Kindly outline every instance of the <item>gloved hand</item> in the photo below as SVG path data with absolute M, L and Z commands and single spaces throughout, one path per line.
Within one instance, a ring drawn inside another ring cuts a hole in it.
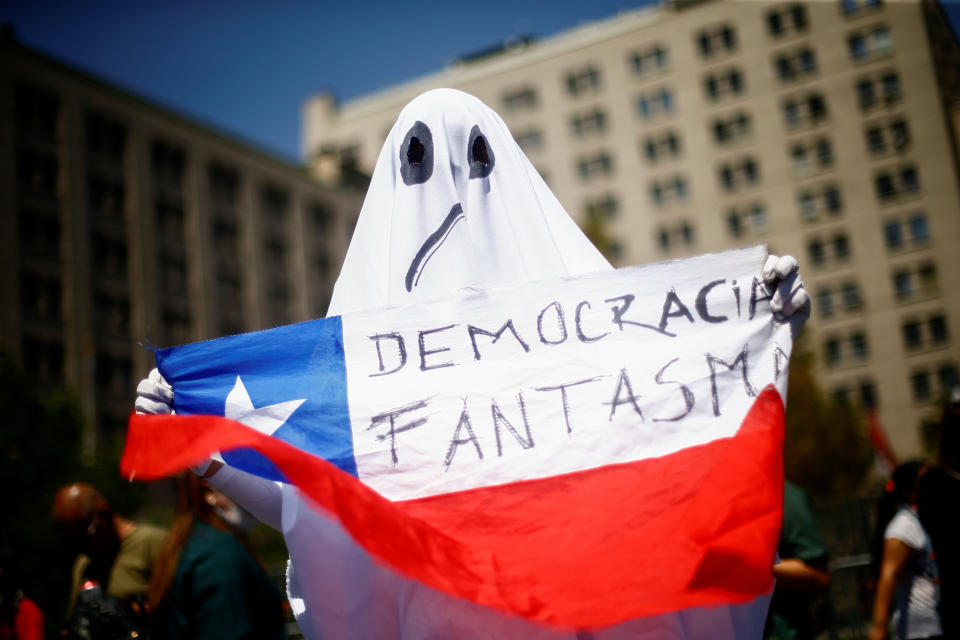
M 761 276 L 766 286 L 773 290 L 770 305 L 776 320 L 785 321 L 790 319 L 797 314 L 809 316 L 811 309 L 811 302 L 798 273 L 799 264 L 793 256 L 778 257 L 770 254 L 762 270 Z
M 154 368 L 147 377 L 140 382 L 137 388 L 137 396 L 135 407 L 137 413 L 148 414 L 173 414 L 174 393 L 172 388 L 161 375 L 158 369 Z
M 154 368 L 145 379 L 141 380 L 137 388 L 137 398 L 135 404 L 136 413 L 147 414 L 173 414 L 174 393 L 170 384 L 163 378 L 158 369 Z M 208 459 L 191 467 L 192 471 L 200 476 L 204 476 L 209 469 L 213 460 Z

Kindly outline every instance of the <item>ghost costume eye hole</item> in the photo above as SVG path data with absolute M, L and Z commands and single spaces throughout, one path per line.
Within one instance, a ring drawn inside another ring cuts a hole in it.
M 407 133 L 401 145 L 399 153 L 401 177 L 405 185 L 423 184 L 432 176 L 434 155 L 433 140 L 429 127 L 421 121 L 416 121 Z
M 468 162 L 470 169 L 469 178 L 484 178 L 489 176 L 495 164 L 495 158 L 494 153 L 487 140 L 480 130 L 478 125 L 474 125 L 471 130 L 467 150 Z

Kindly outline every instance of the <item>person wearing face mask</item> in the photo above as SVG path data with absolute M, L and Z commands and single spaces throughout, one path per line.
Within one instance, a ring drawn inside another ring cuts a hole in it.
M 245 538 L 245 534 L 258 521 L 241 507 L 194 474 L 185 474 L 178 481 L 178 498 L 170 538 L 158 556 L 151 579 L 148 603 L 151 613 L 151 638 L 164 639 L 194 638 L 198 640 L 212 638 L 228 640 L 247 638 L 280 639 L 285 637 L 283 603 L 280 593 L 261 565 Z

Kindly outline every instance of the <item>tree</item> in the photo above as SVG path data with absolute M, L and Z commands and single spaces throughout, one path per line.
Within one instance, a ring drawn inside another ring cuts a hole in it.
M 796 344 L 791 360 L 786 417 L 786 436 L 784 450 L 785 477 L 801 485 L 814 499 L 848 494 L 862 488 L 872 467 L 873 455 L 869 442 L 865 415 L 854 406 L 840 403 L 826 396 L 816 383 L 813 370 L 813 354 L 806 348 L 802 335 Z

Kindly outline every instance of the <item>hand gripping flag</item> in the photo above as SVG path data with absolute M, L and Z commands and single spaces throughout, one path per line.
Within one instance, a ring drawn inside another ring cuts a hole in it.
M 502 637 L 492 619 L 509 621 L 518 638 L 569 630 L 598 633 L 669 628 L 651 637 L 724 637 L 711 612 L 724 611 L 725 625 L 739 613 L 722 605 L 753 606 L 753 624 L 762 626 L 781 520 L 783 411 L 791 339 L 790 326 L 774 322 L 759 274 L 767 250 L 756 247 L 684 260 L 489 290 L 467 289 L 450 298 L 349 314 L 157 351 L 158 366 L 175 391 L 176 416 L 132 416 L 121 470 L 130 477 L 153 478 L 177 471 L 220 450 L 230 466 L 293 485 L 327 521 L 343 529 L 383 579 L 370 589 L 369 616 L 375 616 L 377 598 L 400 598 L 399 626 L 412 605 L 396 594 L 398 584 L 423 586 L 440 605 L 420 610 L 416 622 L 457 610 L 458 623 Z M 325 554 L 322 532 L 316 534 L 314 554 Z M 350 585 L 328 585 L 331 596 Z

